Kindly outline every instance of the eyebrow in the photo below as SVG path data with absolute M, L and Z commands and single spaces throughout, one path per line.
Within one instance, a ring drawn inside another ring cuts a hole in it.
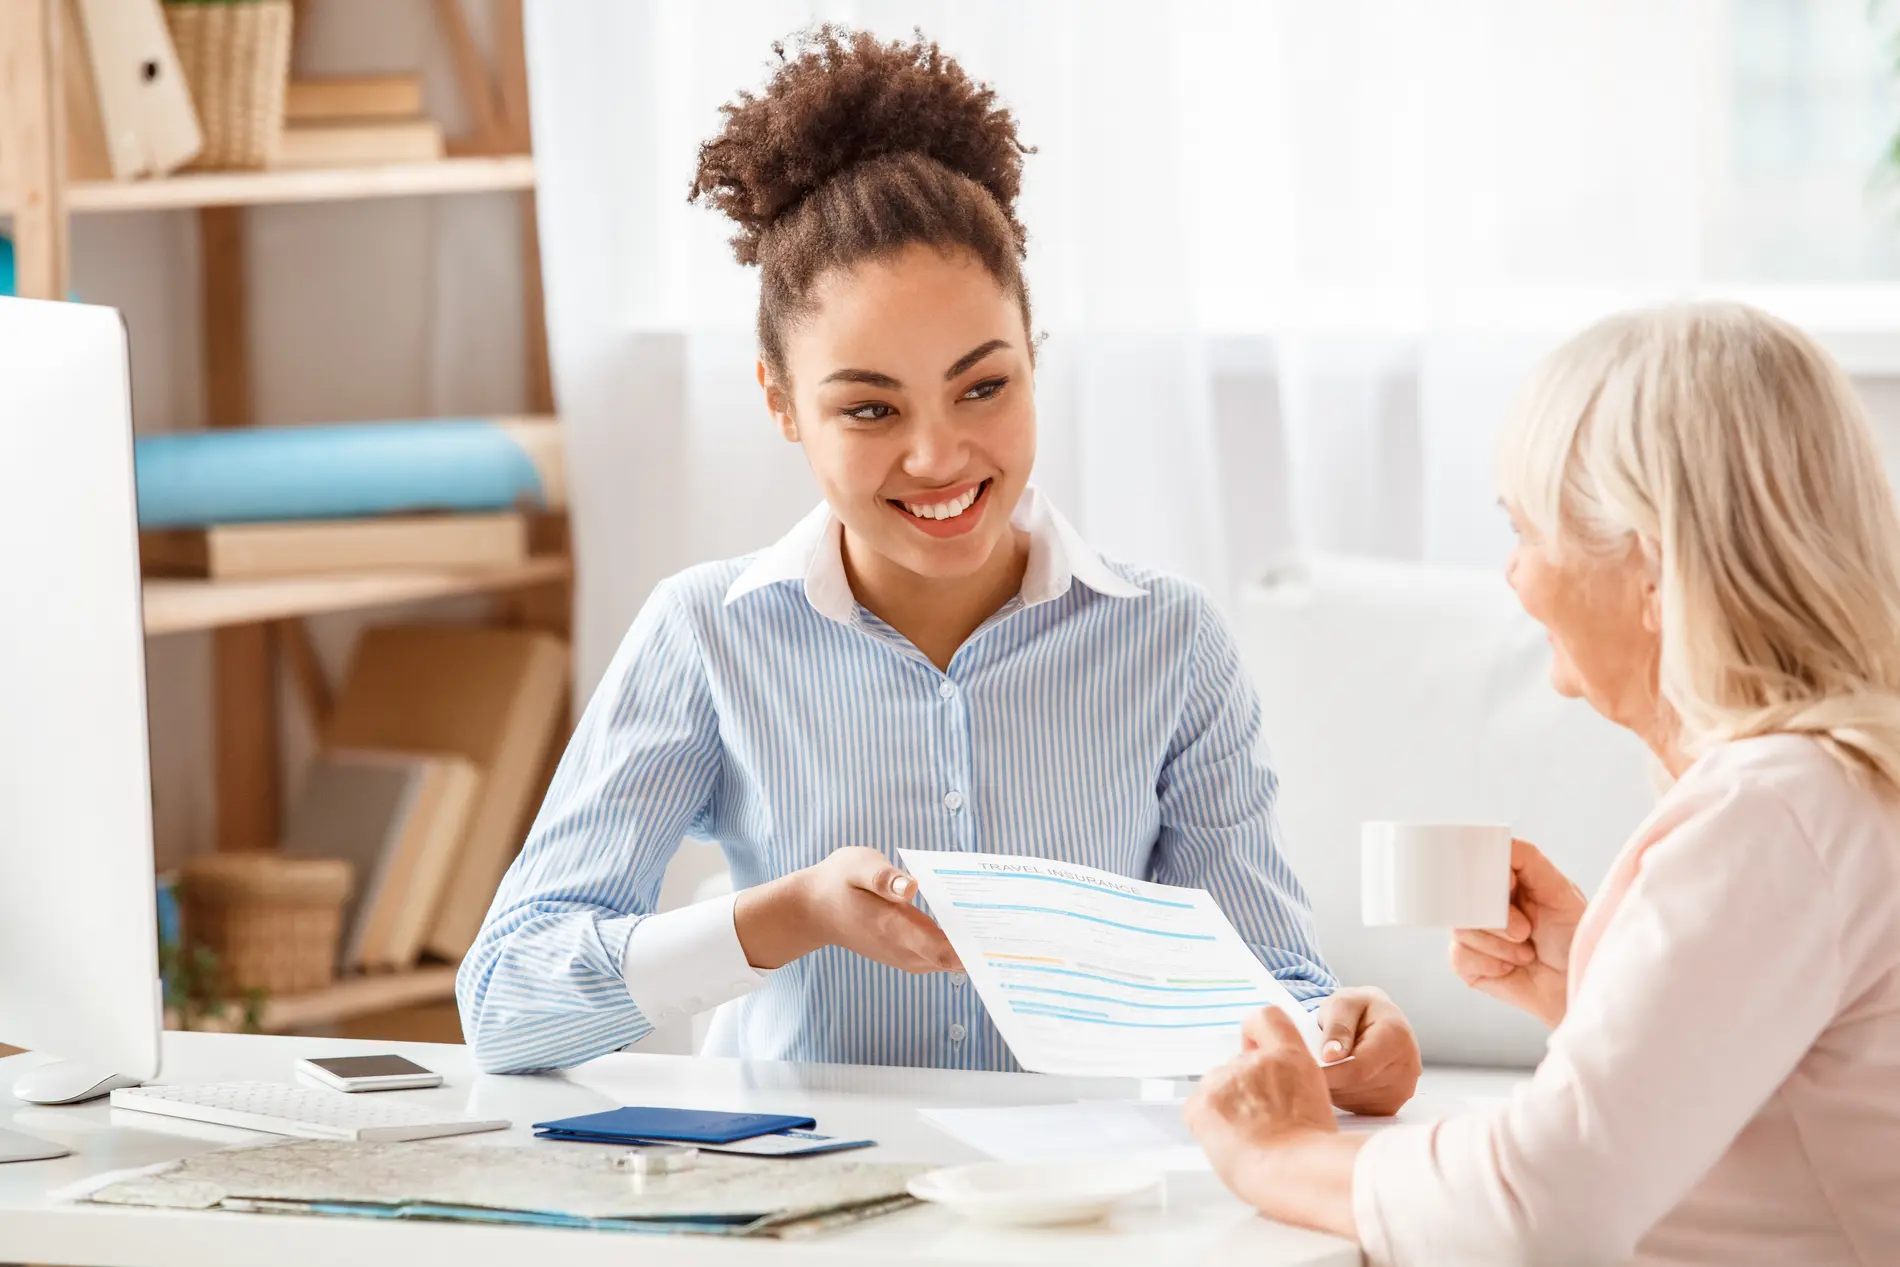
M 859 383 L 888 390 L 901 390 L 903 385 L 898 379 L 879 371 L 854 368 L 841 368 L 825 376 L 820 383 L 845 382 Z M 944 380 L 949 382 L 964 373 L 991 353 L 1011 346 L 1006 339 L 991 339 L 963 355 L 945 371 Z
M 973 349 L 957 360 L 944 374 L 945 382 L 954 379 L 971 368 L 984 358 L 993 352 L 1010 346 L 1006 340 L 998 338 L 989 341 Z

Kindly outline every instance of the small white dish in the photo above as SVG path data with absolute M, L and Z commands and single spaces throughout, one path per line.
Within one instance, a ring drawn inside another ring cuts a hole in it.
M 1048 1226 L 1083 1223 L 1099 1219 L 1120 1202 L 1155 1189 L 1164 1176 L 1152 1166 L 1125 1162 L 1050 1161 L 1019 1163 L 992 1162 L 933 1170 L 910 1180 L 907 1190 L 919 1199 L 943 1205 L 977 1221 L 1014 1226 Z

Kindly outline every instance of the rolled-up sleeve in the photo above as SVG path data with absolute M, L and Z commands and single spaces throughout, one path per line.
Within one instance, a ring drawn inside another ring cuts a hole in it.
M 503 879 L 480 934 L 458 971 L 457 994 L 465 1035 L 482 1070 L 511 1072 L 571 1066 L 638 1040 L 654 1027 L 627 989 L 623 967 L 630 935 L 655 909 L 666 866 L 712 794 L 721 761 L 717 720 L 690 620 L 670 586 L 662 584 L 646 602 L 585 712 L 520 855 Z
M 1419 1264 L 1606 1264 L 1627 1261 L 1645 1235 L 1702 1180 L 1801 1060 L 1836 1013 L 1846 980 L 1839 942 L 1843 908 L 1826 871 L 1785 804 L 1770 793 L 1735 788 L 1692 807 L 1643 853 L 1635 879 L 1611 915 L 1541 1066 L 1505 1107 L 1424 1127 L 1395 1129 L 1373 1136 L 1357 1156 L 1353 1208 L 1369 1262 L 1379 1267 Z
M 1224 621 L 1203 596 L 1191 656 L 1183 711 L 1158 784 L 1161 827 L 1151 874 L 1156 882 L 1207 889 L 1260 959 L 1295 998 L 1309 1004 L 1336 989 L 1337 981 L 1320 956 L 1309 899 L 1279 847 L 1280 830 L 1275 812 L 1277 779 L 1260 755 L 1261 707 Z

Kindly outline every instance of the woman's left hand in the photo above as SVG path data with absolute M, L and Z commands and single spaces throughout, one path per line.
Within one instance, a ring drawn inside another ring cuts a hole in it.
M 1325 1074 L 1315 1062 L 1293 1021 L 1277 1009 L 1265 1008 L 1246 1019 L 1244 1031 L 1245 1050 L 1233 1060 L 1205 1075 L 1184 1109 L 1184 1118 L 1225 1184 L 1244 1199 L 1264 1209 L 1266 1193 L 1254 1193 L 1262 1177 L 1258 1172 L 1270 1151 L 1314 1134 L 1337 1135 L 1338 1129 Z
M 1317 1019 L 1324 1034 L 1320 1059 L 1331 1063 L 1352 1056 L 1346 1063 L 1330 1065 L 1323 1070 L 1333 1105 L 1357 1114 L 1376 1116 L 1394 1115 L 1414 1094 L 1422 1067 L 1417 1040 L 1401 1010 L 1382 990 L 1368 987 L 1338 989 L 1322 1003 Z

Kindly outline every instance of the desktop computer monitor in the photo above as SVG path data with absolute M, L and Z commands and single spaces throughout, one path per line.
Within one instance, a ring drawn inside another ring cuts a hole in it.
M 0 1041 L 63 1060 L 28 1070 L 14 1087 L 15 1096 L 38 1103 L 73 1102 L 157 1076 L 162 1018 L 158 973 L 144 654 L 126 331 L 116 309 L 0 297 L 0 535 L 8 544 L 8 565 L 0 576 Z

